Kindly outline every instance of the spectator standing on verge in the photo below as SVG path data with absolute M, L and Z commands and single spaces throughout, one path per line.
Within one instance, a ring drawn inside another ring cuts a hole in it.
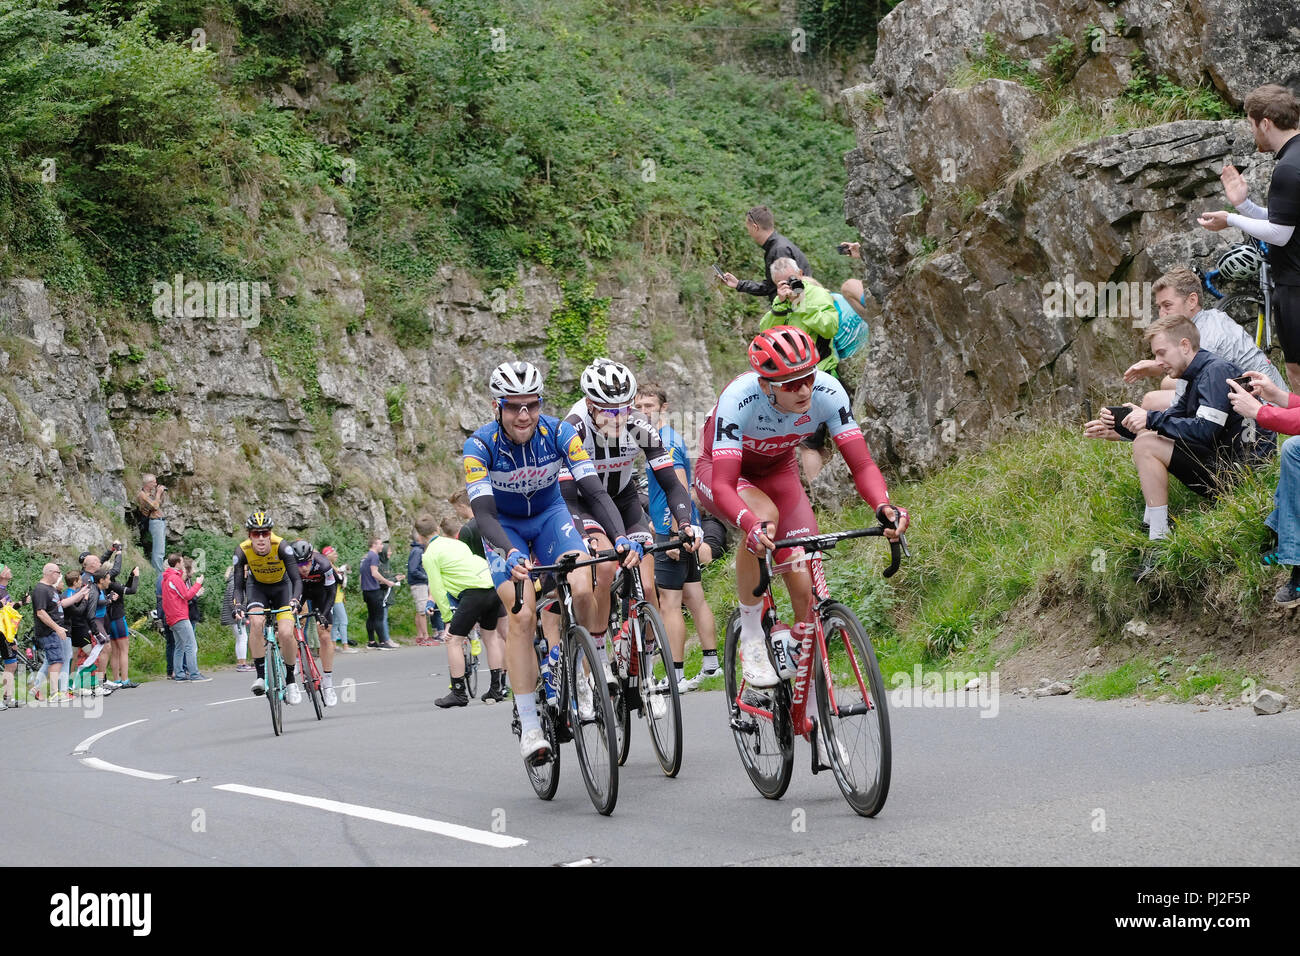
M 1281 85 L 1267 84 L 1250 91 L 1243 104 L 1258 151 L 1273 153 L 1276 161 L 1267 196 L 1267 208 L 1251 202 L 1246 181 L 1234 166 L 1226 164 L 1220 176 L 1228 201 L 1239 211 L 1232 213 L 1223 210 L 1203 213 L 1197 222 L 1214 233 L 1230 226 L 1268 244 L 1267 258 L 1273 283 L 1272 306 L 1287 367 L 1288 382 L 1300 383 L 1300 239 L 1296 228 L 1300 221 L 1300 139 L 1300 102 L 1294 93 Z
M 345 596 L 345 588 L 349 575 L 349 566 L 339 563 L 337 551 L 333 546 L 325 546 L 320 553 L 329 560 L 334 570 L 337 583 L 336 597 L 332 612 L 333 618 L 333 634 L 337 647 L 336 652 L 351 654 L 358 653 L 348 638 L 348 615 L 344 604 Z
M 163 602 L 167 623 L 172 629 L 176 639 L 176 647 L 174 663 L 174 681 L 208 681 L 212 679 L 199 673 L 197 661 L 197 642 L 193 624 L 189 618 L 189 602 L 203 592 L 203 576 L 198 577 L 192 586 L 186 583 L 183 561 L 181 554 L 174 553 L 168 556 L 163 579 Z
M 162 509 L 162 503 L 167 489 L 158 483 L 155 475 L 147 474 L 143 476 L 142 488 L 137 495 L 138 508 L 147 521 L 152 545 L 151 562 L 156 574 L 161 575 L 164 569 L 163 565 L 166 539 L 166 524 Z
M 256 669 L 247 661 L 248 638 L 247 622 L 236 620 L 234 606 L 234 557 L 225 574 L 225 587 L 220 618 L 221 624 L 232 628 L 235 641 L 235 651 L 237 659 L 236 672 L 251 672 Z
M 21 620 L 18 616 L 8 589 L 12 579 L 12 570 L 0 563 L 0 608 L 4 609 L 7 616 L 4 633 L 0 635 L 0 661 L 3 667 L 3 673 L 0 679 L 3 683 L 3 695 L 0 699 L 0 710 L 18 706 L 14 693 L 18 658 L 16 643 Z
M 96 584 L 105 602 L 105 628 L 110 639 L 109 649 L 109 662 L 113 669 L 118 688 L 133 688 L 139 686 L 130 680 L 128 673 L 129 661 L 129 629 L 126 622 L 125 597 L 136 593 L 140 571 L 139 567 L 134 567 L 125 586 L 116 582 L 111 573 L 101 568 L 96 580 Z
M 408 556 L 407 579 L 415 607 L 416 642 L 417 646 L 435 646 L 443 643 L 443 635 L 444 629 L 440 610 L 435 603 L 434 625 L 435 633 L 431 636 L 428 631 L 428 615 L 426 609 L 430 598 L 429 581 L 422 563 L 425 546 L 421 539 L 420 533 L 416 531 L 412 539 Z
M 57 589 L 60 578 L 60 570 L 58 564 L 48 563 L 43 568 L 42 577 L 32 590 L 32 604 L 35 618 L 34 629 L 34 638 L 44 651 L 49 668 L 49 694 L 51 701 L 69 699 L 71 695 L 57 693 L 59 675 L 64 665 L 64 654 L 63 640 L 69 636 L 64 623 L 64 608 L 84 598 L 90 586 L 83 583 L 82 589 L 70 597 L 61 598 Z M 39 700 L 40 689 L 38 684 L 36 694 Z
M 1289 392 L 1257 372 L 1247 372 L 1252 381 L 1250 391 L 1243 389 L 1236 383 L 1230 383 L 1230 400 L 1235 411 L 1244 418 L 1256 421 L 1259 428 L 1291 435 L 1281 446 L 1279 479 L 1275 494 L 1275 507 L 1264 523 L 1277 535 L 1276 563 L 1291 567 L 1289 580 L 1275 593 L 1274 604 L 1284 608 L 1300 606 L 1300 436 L 1300 412 L 1300 395 Z M 1262 405 L 1260 400 L 1274 403 L 1270 405 Z
M 715 620 L 703 592 L 699 564 L 695 554 L 678 549 L 654 554 L 655 582 L 659 595 L 659 607 L 673 654 L 677 683 L 682 691 L 695 690 L 701 680 L 719 672 Z M 668 402 L 666 391 L 656 383 L 646 382 L 641 384 L 635 400 L 636 407 L 659 432 L 661 442 L 673 457 L 673 475 L 689 490 L 692 484 L 691 464 L 684 439 L 666 420 Z M 650 505 L 646 512 L 652 523 L 656 542 L 661 543 L 679 530 L 669 508 L 667 496 L 654 471 L 647 466 Z M 703 657 L 700 672 L 692 679 L 685 681 L 683 667 L 686 637 L 686 627 L 682 609 L 683 602 L 690 609 L 701 644 Z M 692 501 L 692 522 L 698 526 L 700 521 L 698 509 Z
M 360 569 L 361 588 L 367 611 L 367 627 L 368 647 L 377 649 L 384 648 L 391 649 L 399 646 L 389 639 L 384 601 L 385 589 L 396 585 L 397 580 L 387 578 L 380 570 L 380 550 L 383 545 L 382 539 L 376 537 L 370 540 L 368 553 L 363 557 Z
M 771 302 L 777 291 L 772 271 L 772 264 L 783 257 L 794 260 L 803 275 L 810 276 L 811 270 L 806 257 L 795 244 L 775 231 L 775 223 L 772 211 L 767 206 L 756 206 L 747 213 L 745 225 L 750 238 L 763 249 L 765 262 L 765 280 L 740 280 L 728 271 L 719 277 L 720 281 L 739 292 L 757 296 L 765 296 Z

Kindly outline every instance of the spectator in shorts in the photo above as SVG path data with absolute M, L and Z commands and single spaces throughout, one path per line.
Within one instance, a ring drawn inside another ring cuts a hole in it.
M 41 579 L 33 589 L 32 600 L 34 615 L 34 638 L 44 653 L 48 665 L 49 697 L 51 701 L 70 699 L 71 695 L 57 691 L 59 676 L 65 665 L 63 641 L 69 636 L 64 623 L 64 608 L 85 598 L 90 586 L 83 584 L 81 590 L 66 598 L 61 597 L 57 588 L 61 573 L 57 564 L 49 563 L 44 566 Z M 40 684 L 35 691 L 36 698 L 40 700 Z
M 1252 336 L 1226 313 L 1216 309 L 1201 309 L 1201 279 L 1189 266 L 1179 266 L 1158 278 L 1153 287 L 1153 294 L 1160 316 L 1175 314 L 1190 315 L 1201 336 L 1200 347 L 1228 360 L 1245 371 L 1259 371 L 1280 388 L 1283 383 L 1280 373 L 1256 345 Z M 1165 376 L 1161 365 L 1152 358 L 1135 363 L 1125 371 L 1125 382 L 1135 382 L 1144 377 L 1162 378 L 1159 389 L 1145 393 L 1141 407 L 1150 411 L 1167 409 L 1185 392 L 1186 380 Z
M 416 645 L 421 646 L 434 646 L 442 644 L 444 629 L 440 612 L 435 602 L 435 612 L 434 635 L 430 635 L 428 629 L 429 582 L 422 565 L 424 546 L 417 531 L 411 542 L 408 558 L 407 579 L 415 607 Z
M 1270 454 L 1275 446 L 1274 433 L 1244 426 L 1242 416 L 1232 409 L 1228 379 L 1242 375 L 1240 369 L 1229 361 L 1200 348 L 1200 334 L 1190 316 L 1174 314 L 1157 319 L 1145 332 L 1154 357 L 1169 375 L 1187 380 L 1184 394 L 1166 411 L 1147 411 L 1133 406 L 1120 422 L 1105 408 L 1100 417 L 1084 426 L 1087 437 L 1133 441 L 1133 459 L 1138 472 L 1146 506 L 1145 517 L 1151 541 L 1168 536 L 1168 479 L 1171 474 L 1200 496 L 1213 496 L 1232 483 L 1244 467 Z M 1153 558 L 1150 554 L 1139 578 L 1151 570 Z
M 111 573 L 101 568 L 95 582 L 105 603 L 105 629 L 110 639 L 109 660 L 115 675 L 115 682 L 119 688 L 133 688 L 139 686 L 129 679 L 129 629 L 126 621 L 125 598 L 136 593 L 140 570 L 138 566 L 133 568 L 126 585 L 116 583 Z
M 497 638 L 498 627 L 504 622 L 506 612 L 494 586 L 488 563 L 459 539 L 440 536 L 437 532 L 437 521 L 426 512 L 417 518 L 415 528 L 416 539 L 421 546 L 423 568 L 427 576 L 430 601 L 439 605 L 449 620 L 447 645 L 451 687 L 449 694 L 434 701 L 439 708 L 467 706 L 469 698 L 465 678 L 464 643 L 476 625 L 487 646 L 491 685 L 481 699 L 488 704 L 503 701 L 504 642 Z
M 719 672 L 715 620 L 703 592 L 699 564 L 694 554 L 679 549 L 654 554 L 655 582 L 659 597 L 659 607 L 673 654 L 677 683 L 682 691 L 694 690 L 702 680 Z M 674 475 L 688 490 L 692 483 L 691 465 L 684 439 L 666 420 L 668 402 L 666 391 L 656 383 L 646 382 L 640 385 L 634 404 L 651 425 L 658 428 L 661 444 L 673 455 Z M 647 466 L 649 506 L 646 510 L 653 527 L 656 543 L 661 543 L 677 532 L 677 522 L 672 516 L 667 497 L 656 474 Z M 702 648 L 703 656 L 700 673 L 685 681 L 683 667 L 686 638 L 686 627 L 682 609 L 683 601 L 690 610 Z M 692 502 L 692 523 L 700 525 L 698 509 Z
M 3 695 L 0 699 L 0 710 L 18 706 L 14 693 L 18 659 L 16 643 L 21 620 L 18 616 L 9 592 L 9 586 L 12 580 L 12 571 L 6 566 L 0 563 L 0 608 L 6 609 L 5 631 L 0 637 L 0 662 L 3 668 L 3 675 L 0 679 L 3 684 Z
M 1251 202 L 1245 178 L 1231 165 L 1225 165 L 1220 177 L 1228 200 L 1238 212 L 1204 212 L 1197 221 L 1206 229 L 1217 232 L 1231 226 L 1267 243 L 1267 258 L 1273 283 L 1272 306 L 1287 367 L 1288 382 L 1300 382 L 1300 238 L 1296 228 L 1300 221 L 1300 102 L 1292 90 L 1270 83 L 1250 91 L 1243 104 L 1258 151 L 1274 153 L 1275 163 L 1268 191 L 1266 209 Z
M 176 639 L 176 650 L 174 664 L 174 681 L 210 681 L 198 670 L 197 657 L 197 642 L 193 624 L 189 618 L 189 602 L 203 593 L 203 576 L 198 577 L 192 586 L 187 583 L 183 559 L 180 554 L 173 553 L 167 557 L 167 566 L 163 580 L 163 601 L 167 624 L 171 627 Z

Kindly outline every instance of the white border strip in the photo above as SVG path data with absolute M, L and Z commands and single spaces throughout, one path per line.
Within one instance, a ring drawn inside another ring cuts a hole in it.
M 238 784 L 214 785 L 214 789 L 281 801 L 388 824 L 436 834 L 495 848 L 512 848 L 526 845 L 527 841 L 519 838 L 412 815 L 320 798 Z
M 93 744 L 102 738 L 116 731 L 147 721 L 148 717 L 125 723 L 95 734 L 81 741 L 74 749 L 74 753 L 78 754 L 88 752 L 91 748 Z
M 82 763 L 95 769 L 109 771 L 147 780 L 163 780 L 172 779 L 174 775 L 154 773 L 116 765 L 95 757 L 80 758 Z

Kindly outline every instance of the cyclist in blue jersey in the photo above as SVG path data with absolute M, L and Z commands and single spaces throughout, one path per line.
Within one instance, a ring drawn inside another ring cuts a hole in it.
M 498 366 L 491 375 L 490 390 L 497 407 L 494 420 L 475 431 L 465 443 L 463 461 L 470 504 L 485 544 L 504 555 L 505 572 L 495 571 L 492 578 L 507 609 L 515 605 L 514 581 L 527 580 L 534 556 L 541 564 L 552 564 L 570 553 L 587 554 L 581 533 L 575 528 L 559 488 L 559 474 L 566 466 L 600 524 L 615 533 L 615 548 L 628 553 L 624 564 L 632 567 L 642 556 L 641 546 L 627 538 L 620 513 L 605 490 L 577 432 L 567 423 L 540 413 L 543 388 L 541 372 L 528 362 L 513 362 Z M 538 764 L 550 758 L 549 745 L 541 729 L 536 707 L 537 662 L 533 647 L 536 602 L 533 588 L 526 586 L 521 611 L 508 617 L 506 664 L 521 726 L 521 753 L 525 759 Z M 595 604 L 590 574 L 574 574 L 570 579 L 576 616 L 586 624 L 595 624 Z

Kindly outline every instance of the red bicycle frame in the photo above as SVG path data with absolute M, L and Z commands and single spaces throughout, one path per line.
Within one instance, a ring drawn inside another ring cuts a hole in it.
M 295 635 L 300 654 L 300 671 L 305 679 L 310 679 L 318 690 L 321 686 L 321 675 L 315 659 L 311 652 L 306 639 L 306 635 L 301 621 L 295 619 Z M 311 621 L 314 617 L 314 613 L 303 619 Z
M 807 739 L 815 725 L 808 713 L 808 695 L 814 646 L 821 659 L 823 674 L 831 674 L 820 607 L 830 597 L 820 554 L 795 556 L 794 560 L 772 567 L 771 574 L 783 574 L 800 569 L 801 565 L 811 564 L 813 584 L 813 629 L 802 641 L 794 684 L 790 714 L 794 732 Z M 875 709 L 869 689 L 850 644 L 846 643 L 846 648 L 866 709 Z M 742 712 L 769 720 L 775 720 L 772 711 L 746 704 L 742 698 L 746 685 L 742 677 L 735 702 Z M 775 622 L 776 615 L 770 586 L 764 595 L 764 615 L 771 613 Z M 827 680 L 828 703 L 832 712 L 837 712 L 833 682 Z

